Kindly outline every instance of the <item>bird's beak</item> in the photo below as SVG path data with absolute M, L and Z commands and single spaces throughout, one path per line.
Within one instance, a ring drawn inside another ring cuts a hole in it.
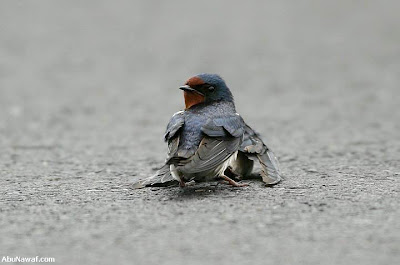
M 192 88 L 188 85 L 184 85 L 178 88 L 185 91 L 190 91 L 194 92 L 196 90 Z
M 184 85 L 178 88 L 184 91 L 190 92 L 194 92 L 199 94 L 203 96 L 204 96 L 203 94 L 195 89 L 194 89 L 188 85 Z

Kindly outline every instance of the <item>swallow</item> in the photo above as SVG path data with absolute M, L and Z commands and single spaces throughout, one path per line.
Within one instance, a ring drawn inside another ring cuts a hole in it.
M 141 188 L 147 186 L 167 186 L 177 183 L 183 188 L 189 181 L 201 182 L 222 179 L 232 186 L 239 187 L 247 186 L 247 184 L 237 182 L 251 175 L 254 164 L 257 160 L 261 167 L 260 175 L 265 185 L 275 185 L 281 181 L 281 175 L 278 161 L 274 154 L 264 143 L 258 133 L 245 123 L 243 119 L 236 111 L 233 95 L 223 79 L 217 74 L 200 74 L 188 79 L 183 86 L 179 87 L 183 92 L 185 104 L 185 109 L 175 113 L 168 124 L 163 138 L 168 145 L 168 153 L 164 164 L 155 175 L 134 183 L 134 188 Z

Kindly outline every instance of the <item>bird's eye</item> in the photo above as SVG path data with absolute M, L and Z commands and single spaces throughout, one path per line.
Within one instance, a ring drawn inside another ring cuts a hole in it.
M 209 86 L 208 89 L 209 91 L 213 91 L 215 88 L 213 86 Z

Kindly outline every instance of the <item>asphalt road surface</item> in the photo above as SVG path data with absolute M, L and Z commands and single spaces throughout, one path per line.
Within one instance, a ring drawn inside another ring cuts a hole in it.
M 228 264 L 398 264 L 400 257 L 400 8 L 399 1 L 247 1 L 205 1 L 0 1 L 0 257 L 54 257 L 57 264 Z M 238 111 L 250 125 L 260 132 L 279 158 L 285 180 L 274 188 L 266 188 L 258 180 L 249 180 L 250 187 L 238 188 L 208 183 L 182 189 L 178 187 L 132 190 L 133 181 L 150 176 L 164 160 L 167 149 L 161 138 L 171 114 L 183 108 L 183 95 L 178 88 L 188 77 L 201 72 L 219 73 L 225 78 L 235 97 Z

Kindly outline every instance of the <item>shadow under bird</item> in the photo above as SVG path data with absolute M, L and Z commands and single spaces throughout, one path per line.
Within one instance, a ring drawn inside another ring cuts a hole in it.
M 281 181 L 281 176 L 278 161 L 273 153 L 264 143 L 256 132 L 244 122 L 243 118 L 236 112 L 233 96 L 223 79 L 215 74 L 199 74 L 189 79 L 180 89 L 184 91 L 185 110 L 174 113 L 167 127 L 164 138 L 168 145 L 168 154 L 164 166 L 158 170 L 155 175 L 134 183 L 134 188 L 141 188 L 147 186 L 166 186 L 178 183 L 183 188 L 187 182 L 194 180 L 195 182 L 210 181 L 217 179 L 224 179 L 231 185 L 237 187 L 248 186 L 237 182 L 249 176 L 253 169 L 254 162 L 258 161 L 261 166 L 260 176 L 267 185 L 274 185 Z

